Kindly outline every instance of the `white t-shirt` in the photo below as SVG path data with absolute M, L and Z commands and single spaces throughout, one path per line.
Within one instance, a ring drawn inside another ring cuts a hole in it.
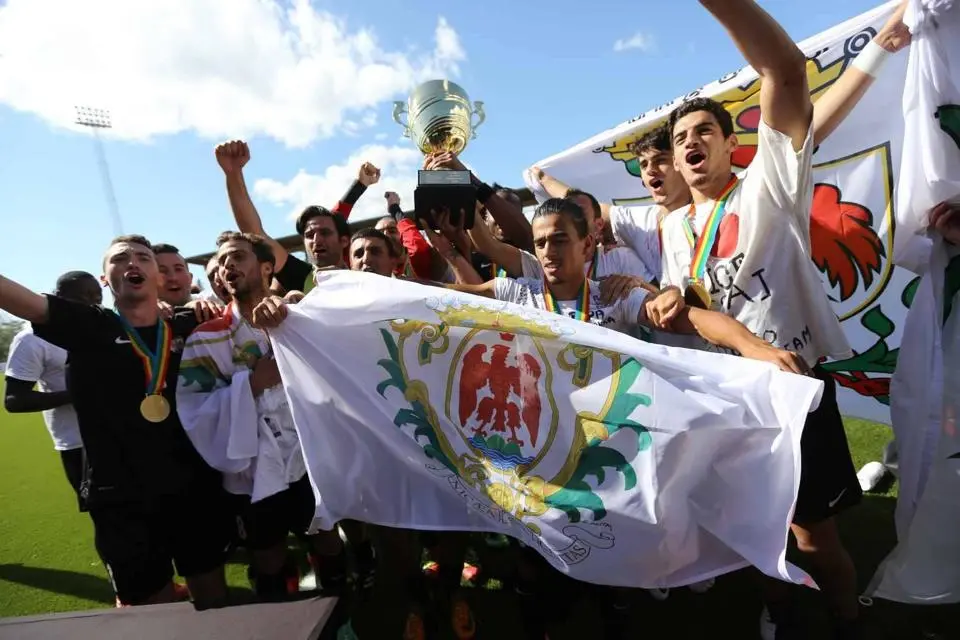
M 652 278 L 643 277 L 649 280 L 660 280 L 662 271 L 659 229 L 660 206 L 654 205 L 622 206 L 616 205 L 609 208 L 609 219 L 612 232 L 617 242 L 631 249 L 645 266 Z
M 621 247 L 608 250 L 598 247 L 594 257 L 597 262 L 596 278 L 603 278 L 610 275 L 622 274 L 642 277 L 645 281 L 650 282 L 654 276 L 631 248 Z M 543 279 L 543 270 L 536 256 L 526 251 L 521 250 L 522 275 L 526 278 Z M 590 276 L 592 261 L 586 263 L 584 267 L 584 274 Z
M 715 309 L 733 316 L 757 335 L 779 347 L 797 352 L 813 367 L 823 355 L 840 360 L 851 356 L 851 350 L 825 292 L 810 256 L 810 215 L 813 191 L 812 170 L 812 127 L 800 152 L 794 151 L 790 137 L 772 129 L 761 120 L 758 129 L 758 143 L 756 156 L 749 168 L 740 174 L 740 181 L 728 200 L 716 246 L 726 255 L 709 257 L 705 277 Z M 663 284 L 682 286 L 684 277 L 689 274 L 692 250 L 682 228 L 688 206 L 669 213 L 662 223 L 663 249 Z M 712 201 L 697 205 L 694 226 L 698 237 L 714 206 Z
M 10 347 L 5 376 L 26 382 L 37 382 L 42 392 L 58 392 L 66 390 L 66 372 L 67 352 L 35 336 L 29 326 L 15 336 Z M 65 451 L 83 447 L 76 413 L 72 405 L 65 405 L 55 409 L 44 411 L 43 417 L 54 444 L 55 451 Z
M 597 282 L 588 280 L 589 315 L 588 319 L 590 323 L 624 333 L 629 333 L 630 328 L 637 325 L 639 316 L 649 292 L 639 288 L 632 291 L 627 298 L 619 300 L 610 306 L 602 306 L 600 299 L 600 288 Z M 495 299 L 538 309 L 548 309 L 543 293 L 544 282 L 542 278 L 524 278 L 519 279 L 505 278 L 495 278 Z M 577 319 L 577 300 L 555 300 L 560 313 L 571 318 Z

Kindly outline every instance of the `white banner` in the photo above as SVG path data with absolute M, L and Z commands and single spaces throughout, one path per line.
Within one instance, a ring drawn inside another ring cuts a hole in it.
M 799 444 L 804 420 L 823 388 L 818 380 L 778 372 L 772 365 L 719 354 L 667 348 L 547 312 L 364 273 L 338 271 L 321 274 L 318 286 L 270 336 L 318 500 L 315 527 L 326 528 L 345 518 L 410 529 L 487 531 L 508 534 L 536 549 L 557 569 L 588 582 L 648 588 L 681 586 L 753 564 L 769 575 L 804 583 L 810 578 L 785 562 L 786 543 L 800 475 Z
M 955 534 L 960 524 L 960 435 L 956 420 L 960 407 L 960 250 L 935 236 L 932 249 L 926 252 L 928 267 L 907 318 L 904 356 L 900 358 L 894 380 L 893 426 L 899 451 L 900 483 L 896 515 L 898 545 L 878 570 L 868 591 L 877 597 L 915 604 L 960 603 L 960 538 Z M 922 230 L 926 225 L 926 210 L 935 203 L 960 195 L 960 39 L 960 4 L 949 0 L 912 0 L 904 20 L 913 33 L 907 81 L 909 95 L 904 96 L 904 115 L 910 136 L 905 144 L 899 216 L 902 229 Z M 923 261 L 922 243 L 913 242 L 917 262 Z
M 889 423 L 889 384 L 896 362 L 908 300 L 918 283 L 914 274 L 893 265 L 893 249 L 896 170 L 900 165 L 904 126 L 898 112 L 904 91 L 907 54 L 898 54 L 889 58 L 872 88 L 843 123 L 814 153 L 815 196 L 811 220 L 812 256 L 856 355 L 848 360 L 825 363 L 838 382 L 841 410 L 847 414 Z M 599 200 L 622 204 L 648 202 L 636 157 L 628 149 L 629 144 L 661 122 L 681 101 L 699 96 L 710 97 L 724 104 L 733 116 L 739 147 L 734 154 L 734 166 L 745 168 L 755 156 L 759 108 L 759 77 L 753 69 L 745 67 L 536 164 L 552 176 L 594 194 Z M 891 2 L 799 43 L 808 58 L 808 77 L 813 99 L 819 99 L 876 33 L 899 3 Z

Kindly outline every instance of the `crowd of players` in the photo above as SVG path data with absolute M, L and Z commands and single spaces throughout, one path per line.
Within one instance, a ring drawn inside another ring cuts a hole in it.
M 809 256 L 812 153 L 866 92 L 884 58 L 909 43 L 901 8 L 814 108 L 808 93 L 804 57 L 778 24 L 752 1 L 703 2 L 762 77 L 758 154 L 749 168 L 735 177 L 730 160 L 736 141 L 729 113 L 711 99 L 690 99 L 632 146 L 654 205 L 611 206 L 532 167 L 546 199 L 528 222 L 515 192 L 474 179 L 478 196 L 477 222 L 466 230 L 462 217 L 433 211 L 434 224 L 423 224 L 392 192 L 385 193 L 387 214 L 372 227 L 351 234 L 347 221 L 356 201 L 380 180 L 380 170 L 367 162 L 336 207 L 309 206 L 296 219 L 308 261 L 299 259 L 266 234 L 243 179 L 250 148 L 242 141 L 225 142 L 215 150 L 238 231 L 224 232 L 206 269 L 210 291 L 197 297 L 186 263 L 176 247 L 133 235 L 116 238 L 107 246 L 100 278 L 74 270 L 61 276 L 52 295 L 40 295 L 0 276 L 0 308 L 32 323 L 13 342 L 6 373 L 6 408 L 13 412 L 43 411 L 68 479 L 93 522 L 96 547 L 115 589 L 118 606 L 171 602 L 189 596 L 199 609 L 227 605 L 224 561 L 238 545 L 249 551 L 249 579 L 258 598 L 282 601 L 298 591 L 301 576 L 287 543 L 290 533 L 300 538 L 319 586 L 331 591 L 381 592 L 376 633 L 357 620 L 340 630 L 347 636 L 424 638 L 435 624 L 448 625 L 458 639 L 473 637 L 482 626 L 458 591 L 469 535 L 455 532 L 426 534 L 353 522 L 307 534 L 316 503 L 266 331 L 284 321 L 286 310 L 315 288 L 318 270 L 347 268 L 381 277 L 405 278 L 555 312 L 650 340 L 694 348 L 722 349 L 820 379 L 827 387 L 818 409 L 809 416 L 802 438 L 802 477 L 792 530 L 835 616 L 837 637 L 857 637 L 858 605 L 854 567 L 836 532 L 835 515 L 857 504 L 861 495 L 836 402 L 835 382 L 818 364 L 824 357 L 843 358 L 850 351 Z M 527 638 L 546 637 L 544 590 L 553 569 L 515 541 L 492 541 L 516 552 L 515 588 Z M 765 607 L 760 629 L 765 638 L 786 638 L 795 624 L 788 585 L 758 579 Z M 628 590 L 612 588 L 606 628 L 612 638 L 630 600 Z M 932 227 L 955 237 L 959 212 L 944 205 L 933 212 Z M 428 155 L 423 168 L 465 169 L 454 153 Z M 423 547 L 430 549 L 432 580 L 423 574 Z M 102 308 L 101 286 L 109 287 L 115 306 Z M 174 567 L 187 586 L 174 582 Z M 649 592 L 661 600 L 667 590 Z

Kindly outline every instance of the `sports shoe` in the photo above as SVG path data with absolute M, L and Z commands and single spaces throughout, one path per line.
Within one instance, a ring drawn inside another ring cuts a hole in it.
M 859 484 L 863 492 L 869 492 L 878 486 L 884 478 L 888 472 L 886 466 L 879 462 L 873 461 L 864 465 L 857 474 Z
M 179 602 L 184 601 L 190 600 L 191 596 L 188 587 L 184 584 L 179 583 L 174 580 L 173 587 L 175 600 Z
M 455 598 L 451 607 L 451 623 L 455 637 L 459 640 L 473 640 L 476 634 L 476 623 L 470 607 L 467 602 L 459 598 Z

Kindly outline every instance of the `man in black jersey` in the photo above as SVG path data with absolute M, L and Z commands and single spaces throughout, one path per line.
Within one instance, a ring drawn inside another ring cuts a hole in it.
M 160 275 L 151 244 L 142 236 L 122 236 L 111 242 L 104 257 L 102 282 L 110 287 L 115 303 L 115 310 L 35 293 L 0 275 L 0 309 L 31 322 L 36 336 L 68 351 L 71 370 L 71 393 L 87 458 L 80 492 L 94 523 L 96 548 L 103 558 L 119 599 L 126 604 L 150 604 L 174 601 L 173 564 L 185 579 L 198 609 L 223 605 L 227 596 L 223 567 L 231 531 L 219 475 L 205 464 L 184 433 L 174 406 L 178 366 L 183 342 L 209 307 L 197 301 L 195 310 L 179 309 L 169 320 L 161 317 L 158 307 Z

